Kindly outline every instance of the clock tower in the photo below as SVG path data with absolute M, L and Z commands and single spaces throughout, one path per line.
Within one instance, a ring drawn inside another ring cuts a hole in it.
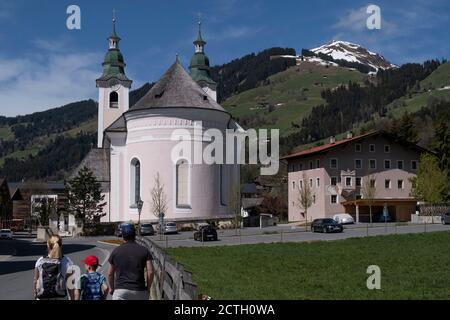
M 111 35 L 108 39 L 109 45 L 109 49 L 105 57 L 103 64 L 103 73 L 101 77 L 95 81 L 99 90 L 98 111 L 98 148 L 102 148 L 103 144 L 104 130 L 106 129 L 125 112 L 129 109 L 129 92 L 132 82 L 125 74 L 125 64 L 123 56 L 119 48 L 120 37 L 116 34 L 116 19 L 114 16 L 113 21 L 113 31 Z

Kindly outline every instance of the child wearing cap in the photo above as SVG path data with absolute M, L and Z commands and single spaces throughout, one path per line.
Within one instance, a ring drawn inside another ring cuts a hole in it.
M 87 272 L 80 277 L 78 285 L 78 288 L 75 293 L 75 300 L 105 300 L 107 296 L 109 289 L 106 279 L 107 278 L 97 271 L 98 267 L 101 266 L 97 257 L 95 256 L 88 256 L 82 261 L 85 265 Z

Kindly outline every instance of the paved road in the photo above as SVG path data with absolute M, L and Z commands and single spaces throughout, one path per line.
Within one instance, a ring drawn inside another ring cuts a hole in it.
M 240 236 L 235 235 L 236 230 L 219 230 L 219 241 L 202 243 L 193 240 L 193 232 L 184 232 L 177 235 L 171 235 L 167 237 L 167 246 L 172 247 L 185 247 L 216 246 L 281 242 L 329 241 L 349 238 L 381 235 L 445 231 L 450 231 L 450 225 L 414 225 L 398 226 L 394 224 L 385 225 L 381 224 L 369 229 L 364 225 L 347 226 L 342 234 L 328 234 L 305 232 L 303 228 L 293 228 L 289 226 L 279 226 L 262 229 L 256 228 L 247 228 L 240 230 Z M 33 271 L 36 260 L 46 253 L 46 244 L 33 242 L 33 239 L 19 237 L 11 241 L 0 241 L 0 300 L 27 300 L 32 299 L 32 283 Z M 76 264 L 83 270 L 82 260 L 85 256 L 93 254 L 98 256 L 103 266 L 100 271 L 106 275 L 108 267 L 107 259 L 114 246 L 97 242 L 106 238 L 64 238 L 63 243 L 63 252 Z M 166 241 L 160 241 L 158 236 L 151 237 L 164 248 Z
M 33 299 L 32 292 L 32 282 L 34 265 L 38 258 L 46 254 L 46 244 L 33 242 L 33 239 L 19 237 L 11 241 L 0 241 L 0 300 L 28 300 Z M 99 238 L 90 238 L 68 239 L 63 239 L 63 252 L 67 256 L 84 271 L 84 267 L 81 261 L 88 255 L 97 255 L 102 265 L 101 272 L 106 275 L 108 267 L 107 260 L 110 252 L 114 247 L 98 243 Z
M 239 231 L 240 235 L 236 236 L 236 230 L 218 230 L 219 241 L 215 242 L 201 242 L 193 240 L 193 232 L 183 232 L 176 235 L 169 235 L 160 240 L 160 236 L 148 237 L 163 247 L 189 247 L 216 246 L 263 243 L 284 242 L 328 241 L 358 237 L 375 236 L 379 235 L 394 234 L 419 233 L 427 232 L 450 231 L 450 225 L 443 226 L 439 224 L 429 225 L 398 225 L 394 223 L 384 224 L 381 223 L 369 228 L 366 224 L 362 224 L 346 226 L 343 233 L 328 234 L 307 232 L 302 228 L 293 228 L 289 226 L 279 226 L 261 229 L 257 228 L 246 228 Z

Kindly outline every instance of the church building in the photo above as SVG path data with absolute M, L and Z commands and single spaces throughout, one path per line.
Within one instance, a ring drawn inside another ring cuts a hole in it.
M 156 222 L 158 218 L 153 211 L 152 190 L 155 186 L 155 178 L 159 175 L 167 201 L 167 207 L 164 213 L 166 221 L 202 221 L 214 219 L 225 220 L 233 217 L 229 196 L 239 190 L 240 178 L 240 166 L 236 164 L 198 164 L 182 153 L 173 160 L 172 151 L 179 142 L 172 139 L 173 130 L 185 129 L 203 149 L 211 142 L 207 135 L 197 133 L 213 128 L 219 130 L 225 135 L 227 129 L 242 130 L 229 113 L 217 103 L 217 84 L 211 77 L 209 60 L 205 53 L 206 41 L 203 40 L 200 22 L 198 36 L 194 43 L 195 51 L 190 64 L 189 73 L 184 69 L 178 58 L 154 86 L 135 105 L 129 106 L 129 93 L 133 81 L 127 77 L 125 70 L 126 64 L 119 47 L 121 40 L 116 31 L 116 21 L 113 19 L 113 31 L 108 40 L 109 48 L 103 63 L 103 74 L 96 81 L 99 92 L 98 111 L 98 146 L 88 154 L 79 167 L 87 166 L 91 169 L 101 183 L 107 204 L 102 222 L 138 221 L 139 216 L 138 203 L 142 202 L 141 221 Z

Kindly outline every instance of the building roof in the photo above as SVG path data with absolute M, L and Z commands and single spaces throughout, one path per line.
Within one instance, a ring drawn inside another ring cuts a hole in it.
M 258 206 L 262 204 L 264 200 L 264 198 L 243 198 L 242 201 L 242 207 L 245 209 L 253 208 Z
M 282 157 L 281 160 L 290 160 L 296 158 L 301 158 L 327 152 L 336 148 L 342 146 L 349 144 L 349 143 L 358 141 L 368 137 L 374 136 L 381 135 L 385 136 L 399 143 L 410 146 L 423 152 L 426 152 L 427 150 L 415 144 L 409 142 L 403 141 L 386 132 L 382 130 L 376 130 L 378 131 L 373 131 L 357 136 L 337 141 L 333 143 L 329 143 L 304 150 Z
M 104 130 L 107 132 L 126 132 L 127 130 L 125 117 L 122 115 L 108 127 Z
M 15 200 L 13 201 L 19 200 L 23 200 L 23 198 L 19 188 L 14 188 L 10 187 L 9 189 L 10 195 L 11 200 Z
M 183 107 L 190 107 L 216 110 L 221 111 L 225 111 L 221 106 L 207 95 L 185 70 L 177 59 L 176 61 L 146 95 L 137 102 L 129 111 L 158 108 Z
M 18 189 L 25 190 L 30 189 L 49 190 L 64 190 L 65 188 L 65 184 L 61 182 L 11 182 L 10 184 L 9 182 L 10 189 Z
M 99 182 L 110 182 L 110 170 L 109 172 L 110 158 L 109 149 L 102 149 L 104 148 L 98 149 L 97 148 L 91 150 L 76 169 L 70 176 L 72 178 L 76 175 L 80 169 L 86 166 L 91 170 Z

